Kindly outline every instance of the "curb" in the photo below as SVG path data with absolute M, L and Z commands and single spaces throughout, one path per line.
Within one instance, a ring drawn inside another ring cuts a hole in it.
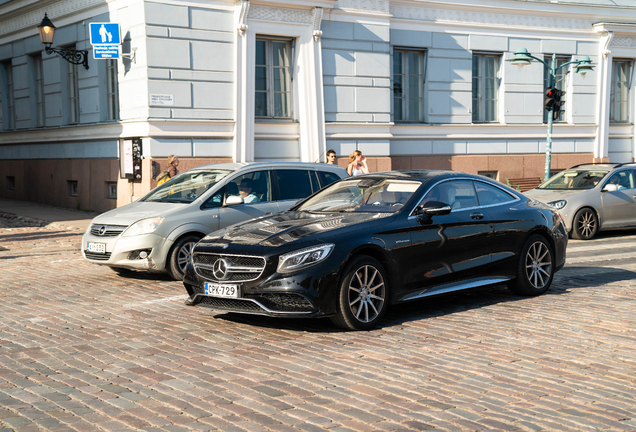
M 69 230 L 81 230 L 81 228 L 64 226 L 57 223 L 43 220 L 26 216 L 22 216 L 11 213 L 0 213 L 0 218 L 2 218 L 19 222 L 23 222 L 29 224 L 30 227 L 48 227 L 56 229 Z

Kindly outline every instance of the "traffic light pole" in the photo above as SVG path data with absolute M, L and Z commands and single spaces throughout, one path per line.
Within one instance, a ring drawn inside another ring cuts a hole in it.
M 546 155 L 545 164 L 544 181 L 546 181 L 550 178 L 551 164 L 552 138 L 553 123 L 554 111 L 554 104 L 550 108 L 548 116 L 547 143 L 546 141 Z M 549 83 L 548 88 L 553 88 L 556 71 L 556 54 L 553 54 L 550 67 L 549 68 Z

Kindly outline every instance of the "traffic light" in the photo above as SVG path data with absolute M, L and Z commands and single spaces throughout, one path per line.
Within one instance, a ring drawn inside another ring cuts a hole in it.
M 544 96 L 544 106 L 546 110 L 551 110 L 554 106 L 556 101 L 556 97 L 557 89 L 550 87 L 549 87 L 545 89 Z
M 553 116 L 553 120 L 557 120 L 560 116 L 562 109 L 563 104 L 564 106 L 565 101 L 562 101 L 561 99 L 565 92 L 561 90 L 557 89 L 553 89 L 554 93 L 554 101 Z
M 544 91 L 544 106 L 547 111 L 553 109 L 553 119 L 557 119 L 560 115 L 563 106 L 565 102 L 561 100 L 562 96 L 564 95 L 564 91 L 555 88 L 549 87 Z

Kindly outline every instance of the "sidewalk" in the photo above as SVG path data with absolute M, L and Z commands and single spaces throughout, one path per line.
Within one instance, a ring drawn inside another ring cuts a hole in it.
M 63 228 L 79 229 L 83 231 L 87 229 L 92 219 L 98 215 L 98 212 L 87 212 L 35 203 L 31 202 L 6 199 L 0 197 L 0 216 L 5 213 L 12 214 L 25 219 L 35 219 L 48 222 Z

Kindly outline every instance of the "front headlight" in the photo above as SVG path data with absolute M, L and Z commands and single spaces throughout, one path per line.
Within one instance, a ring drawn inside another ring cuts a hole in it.
M 560 200 L 556 201 L 550 202 L 547 204 L 557 210 L 564 208 L 567 204 L 567 201 L 565 200 Z
M 280 273 L 289 272 L 313 265 L 327 258 L 334 247 L 334 244 L 327 244 L 303 249 L 279 256 L 279 262 L 277 271 Z
M 161 225 L 164 220 L 164 217 L 154 217 L 140 220 L 134 223 L 129 227 L 125 230 L 122 236 L 132 236 L 153 233 Z

